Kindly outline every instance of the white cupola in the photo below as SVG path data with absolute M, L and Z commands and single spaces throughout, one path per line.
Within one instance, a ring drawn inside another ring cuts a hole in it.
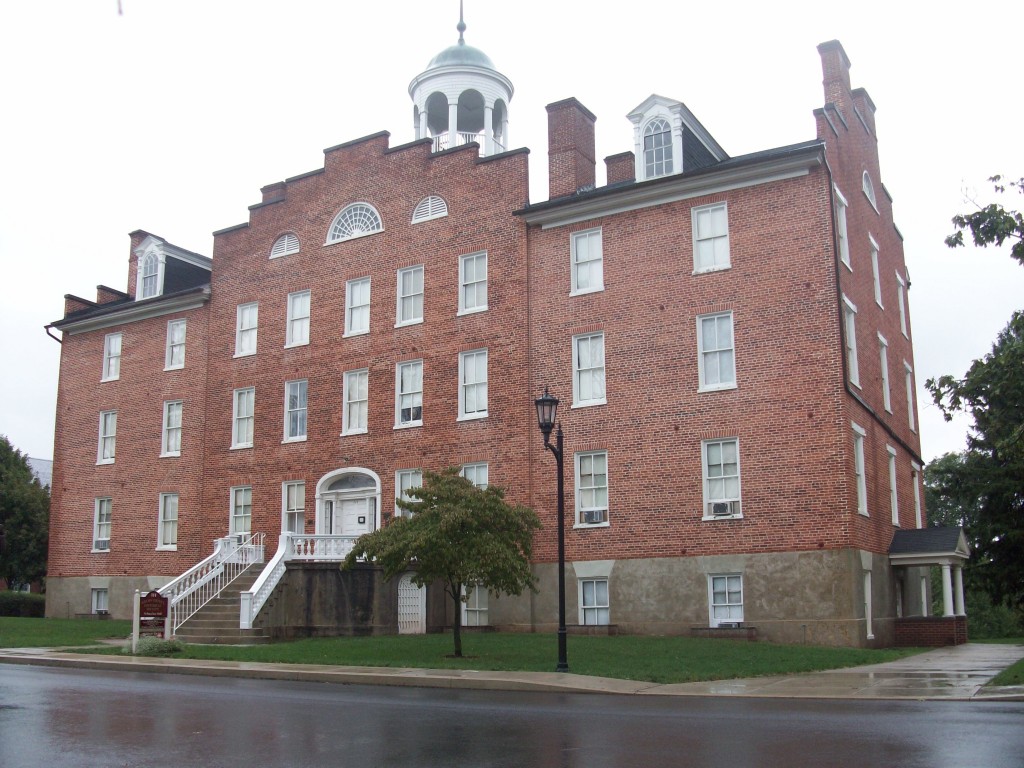
M 416 139 L 432 137 L 434 152 L 474 142 L 480 143 L 482 157 L 509 150 L 508 133 L 508 106 L 514 90 L 510 80 L 497 71 L 491 59 L 480 50 L 464 43 L 465 26 L 461 1 L 458 43 L 443 50 L 430 61 L 425 71 L 413 79 L 409 87 L 409 93 L 414 103 L 414 129 Z

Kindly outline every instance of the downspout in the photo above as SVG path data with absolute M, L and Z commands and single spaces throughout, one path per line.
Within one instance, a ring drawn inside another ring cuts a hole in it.
M 47 324 L 44 328 L 44 330 L 48 336 L 56 341 L 60 344 L 63 344 L 62 339 L 55 336 L 50 332 L 50 328 L 56 327 L 52 324 Z

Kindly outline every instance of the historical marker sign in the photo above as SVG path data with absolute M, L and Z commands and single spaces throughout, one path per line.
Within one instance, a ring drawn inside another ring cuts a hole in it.
M 139 602 L 140 634 L 153 634 L 163 636 L 168 612 L 168 599 L 154 590 L 140 597 Z

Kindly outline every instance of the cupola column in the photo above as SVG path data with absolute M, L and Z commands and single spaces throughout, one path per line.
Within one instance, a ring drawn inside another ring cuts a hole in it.
M 494 154 L 494 134 L 492 125 L 493 117 L 493 107 L 489 104 L 485 104 L 484 111 L 484 142 L 485 140 L 484 153 L 486 157 Z
M 450 101 L 448 107 L 449 114 L 448 147 L 450 149 L 458 146 L 458 101 Z

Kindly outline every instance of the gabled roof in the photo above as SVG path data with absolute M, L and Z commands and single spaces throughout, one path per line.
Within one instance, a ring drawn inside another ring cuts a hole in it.
M 961 527 L 936 526 L 927 528 L 903 530 L 895 531 L 889 550 L 890 559 L 893 564 L 937 564 L 968 559 L 971 551 Z

